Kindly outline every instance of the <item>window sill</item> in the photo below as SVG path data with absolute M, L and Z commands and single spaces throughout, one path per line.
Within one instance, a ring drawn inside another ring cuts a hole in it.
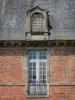
M 46 98 L 50 96 L 48 95 L 28 95 L 25 97 L 30 98 L 41 98 L 45 97 Z

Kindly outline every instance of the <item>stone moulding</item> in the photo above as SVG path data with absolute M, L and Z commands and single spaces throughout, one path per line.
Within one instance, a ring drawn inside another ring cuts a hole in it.
M 53 86 L 75 86 L 75 82 L 52 82 L 48 85 Z
M 0 41 L 0 47 L 21 47 L 19 46 L 23 47 L 21 46 L 25 47 L 23 46 L 30 47 L 40 47 L 45 46 L 43 47 L 56 46 L 75 46 L 75 40 L 42 40 L 44 41 L 40 40 L 41 41 L 37 40 L 33 41 L 34 40 L 29 41 L 31 40 L 8 40 L 10 41 L 6 40 L 2 41 L 4 40 Z
M 0 86 L 25 86 L 25 83 L 0 83 Z
M 50 81 L 49 86 L 75 86 L 75 82 L 51 82 Z M 0 83 L 0 86 L 26 86 L 25 83 Z

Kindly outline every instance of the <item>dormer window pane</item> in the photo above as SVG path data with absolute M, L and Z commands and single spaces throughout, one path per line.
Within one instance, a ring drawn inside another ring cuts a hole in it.
M 34 32 L 39 31 L 43 32 L 44 30 L 44 18 L 42 14 L 40 13 L 34 13 L 32 16 L 32 21 L 31 19 L 32 23 L 32 31 Z

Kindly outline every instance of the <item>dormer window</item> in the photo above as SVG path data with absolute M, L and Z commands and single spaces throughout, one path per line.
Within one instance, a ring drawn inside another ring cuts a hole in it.
M 38 13 L 33 13 L 32 15 L 31 22 L 32 32 L 43 32 L 44 30 L 44 17 L 42 13 L 40 13 L 36 12 Z
M 48 18 L 49 19 L 48 11 L 39 7 L 40 6 L 35 6 L 37 7 L 33 7 L 33 8 L 28 10 L 27 13 L 27 19 L 26 32 L 26 38 L 29 40 L 47 40 L 48 38 L 49 30 L 49 26 L 48 28 L 49 24 Z

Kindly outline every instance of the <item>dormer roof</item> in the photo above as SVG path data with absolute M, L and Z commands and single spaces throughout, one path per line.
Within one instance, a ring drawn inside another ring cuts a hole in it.
M 49 11 L 43 8 L 38 7 L 40 6 L 36 6 L 32 8 L 28 10 L 27 9 L 27 13 L 35 10 L 38 9 L 45 12 L 49 12 Z

